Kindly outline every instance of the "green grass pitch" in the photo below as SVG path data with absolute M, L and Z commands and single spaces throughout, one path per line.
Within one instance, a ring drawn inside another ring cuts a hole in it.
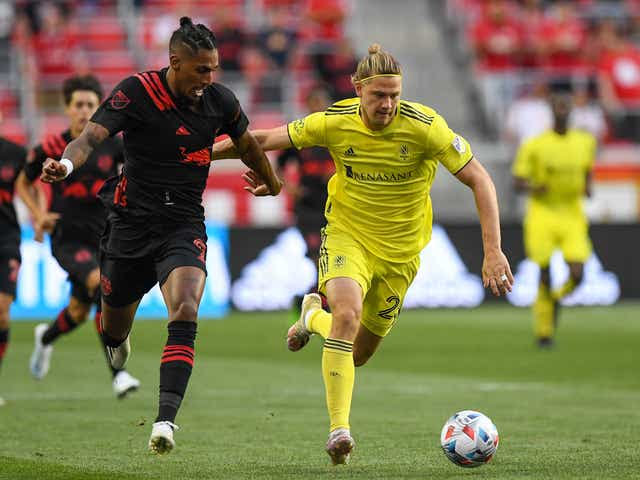
M 177 447 L 169 457 L 151 456 L 146 446 L 156 409 L 159 359 L 166 335 L 164 322 L 138 321 L 133 329 L 130 371 L 142 380 L 142 390 L 122 402 L 115 399 L 93 327 L 90 323 L 55 344 L 51 371 L 43 381 L 34 381 L 27 372 L 34 323 L 13 322 L 11 343 L 0 375 L 0 393 L 8 402 L 0 411 L 0 479 L 20 480 L 157 479 L 467 479 L 599 479 L 640 478 L 640 305 L 624 304 L 610 308 L 564 308 L 555 351 L 536 351 L 530 332 L 530 311 L 498 304 L 471 310 L 425 310 L 405 312 L 370 364 L 357 370 L 351 422 L 357 445 L 350 466 L 331 467 L 324 451 L 328 425 L 320 367 L 321 342 L 316 337 L 304 351 L 290 354 L 285 348 L 287 313 L 234 313 L 220 321 L 201 321 L 196 346 L 196 363 L 187 396 L 178 417 Z M 468 471 L 449 463 L 439 448 L 439 434 L 444 421 L 455 411 L 474 408 L 490 416 L 500 431 L 501 444 L 491 464 Z

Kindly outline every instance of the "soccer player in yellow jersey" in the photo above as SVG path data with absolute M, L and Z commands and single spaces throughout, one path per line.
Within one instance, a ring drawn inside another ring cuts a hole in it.
M 534 316 L 534 330 L 539 346 L 545 348 L 553 345 L 553 337 L 557 321 L 557 302 L 576 288 L 582 279 L 584 262 L 589 258 L 592 249 L 588 234 L 588 224 L 582 202 L 584 195 L 590 193 L 591 175 L 597 144 L 595 137 L 588 133 L 568 128 L 568 119 L 571 107 L 569 97 L 557 95 L 552 98 L 551 104 L 554 120 L 553 128 L 524 143 L 519 150 L 513 168 L 516 190 L 530 194 L 524 224 L 524 243 L 527 256 L 539 266 L 541 270 L 538 294 L 533 308 Z M 570 270 L 569 280 L 556 291 L 551 291 L 549 263 L 555 249 L 561 250 Z
M 321 146 L 328 148 L 337 168 L 328 185 L 328 198 L 325 208 L 326 226 L 323 230 L 319 264 L 319 291 L 326 295 L 331 314 L 321 309 L 321 298 L 316 294 L 305 295 L 300 318 L 287 332 L 288 349 L 295 351 L 305 346 L 312 334 L 318 334 L 325 339 L 322 358 L 322 368 L 330 421 L 330 432 L 326 450 L 334 464 L 346 463 L 355 444 L 350 432 L 349 417 L 356 366 L 365 365 L 397 320 L 405 294 L 418 269 L 420 253 L 431 237 L 432 211 L 429 192 L 439 162 L 473 190 L 482 228 L 482 236 L 485 256 L 482 273 L 484 285 L 500 296 L 511 290 L 513 279 L 507 259 L 501 250 L 499 219 L 495 188 L 487 172 L 474 157 L 467 141 L 450 130 L 444 119 L 432 109 L 417 103 L 400 100 L 402 85 L 400 66 L 394 58 L 374 43 L 358 66 L 352 78 L 358 98 L 340 101 L 327 109 L 274 129 L 252 132 L 264 150 Z M 214 146 L 214 158 L 233 158 L 238 154 L 229 140 Z M 259 195 L 267 187 L 250 171 L 245 174 L 248 192 Z

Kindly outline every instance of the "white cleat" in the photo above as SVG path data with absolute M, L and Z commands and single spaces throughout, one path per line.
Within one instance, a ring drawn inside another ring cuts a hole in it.
M 134 377 L 129 374 L 126 370 L 122 370 L 117 373 L 113 380 L 113 389 L 115 394 L 117 398 L 121 399 L 125 397 L 130 393 L 136 391 L 140 386 L 140 381 Z
M 148 446 L 151 452 L 160 455 L 168 454 L 175 446 L 175 442 L 173 438 L 173 431 L 179 429 L 178 426 L 168 421 L 160 421 L 153 424 Z
M 305 319 L 308 313 L 313 310 L 322 308 L 322 301 L 320 295 L 316 293 L 311 293 L 304 296 L 302 301 L 300 317 L 298 319 L 289 329 L 287 333 L 287 346 L 290 351 L 297 351 L 303 348 L 308 343 L 310 338 L 313 333 L 308 330 Z
M 344 428 L 338 428 L 330 433 L 326 446 L 326 450 L 332 461 L 333 465 L 344 464 L 348 464 L 349 462 L 351 453 L 355 447 L 355 443 L 348 429 Z
M 130 336 L 128 335 L 124 341 L 117 347 L 112 347 L 106 346 L 106 349 L 109 356 L 110 362 L 113 367 L 114 368 L 119 370 L 124 368 L 130 355 L 131 350 L 130 343 Z
M 50 358 L 52 353 L 53 347 L 52 345 L 42 345 L 42 337 L 48 328 L 47 323 L 43 323 L 36 326 L 34 330 L 34 349 L 30 359 L 30 370 L 33 377 L 39 380 L 46 376 L 50 367 Z

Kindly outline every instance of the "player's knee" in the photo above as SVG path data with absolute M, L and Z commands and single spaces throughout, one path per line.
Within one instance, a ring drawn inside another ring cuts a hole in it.
M 198 306 L 195 302 L 191 301 L 182 301 L 177 304 L 169 313 L 169 321 L 189 321 L 196 322 L 198 313 Z
M 67 307 L 67 311 L 72 320 L 75 324 L 79 324 L 85 322 L 88 316 L 89 310 L 90 307 L 86 305 L 77 303 L 72 303 Z
M 100 276 L 99 269 L 94 269 L 96 270 L 91 271 L 88 276 L 86 280 L 86 287 L 90 295 L 94 295 L 97 291 L 100 284 Z
M 360 323 L 361 309 L 345 303 L 332 306 L 333 325 L 332 323 L 332 334 L 341 336 L 339 338 L 354 338 Z

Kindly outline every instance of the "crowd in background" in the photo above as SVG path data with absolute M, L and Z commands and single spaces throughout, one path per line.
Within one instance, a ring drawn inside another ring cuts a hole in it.
M 448 18 L 457 25 L 472 60 L 474 74 L 486 116 L 495 128 L 506 132 L 507 139 L 517 142 L 530 135 L 541 125 L 548 125 L 550 114 L 544 100 L 548 90 L 564 90 L 572 93 L 575 98 L 574 124 L 586 128 L 603 141 L 636 141 L 640 136 L 640 0 L 601 1 L 593 0 L 556 1 L 528 0 L 448 0 Z
M 269 123 L 282 121 L 302 110 L 307 92 L 319 85 L 325 86 L 336 100 L 354 95 L 349 79 L 357 63 L 351 42 L 345 33 L 344 21 L 350 9 L 350 0 L 141 0 L 124 2 L 100 0 L 40 1 L 22 0 L 18 1 L 0 1 L 0 55 L 7 59 L 1 66 L 0 74 L 9 77 L 11 69 L 18 72 L 18 80 L 0 87 L 0 108 L 6 121 L 0 132 L 22 142 L 31 134 L 24 129 L 24 109 L 20 109 L 20 89 L 32 88 L 35 92 L 35 108 L 39 115 L 44 114 L 41 131 L 60 127 L 64 121 L 59 115 L 59 87 L 63 79 L 74 73 L 94 73 L 103 83 L 107 91 L 123 78 L 138 71 L 167 66 L 167 41 L 180 16 L 186 15 L 211 27 L 217 37 L 220 56 L 220 82 L 232 84 L 246 110 Z

